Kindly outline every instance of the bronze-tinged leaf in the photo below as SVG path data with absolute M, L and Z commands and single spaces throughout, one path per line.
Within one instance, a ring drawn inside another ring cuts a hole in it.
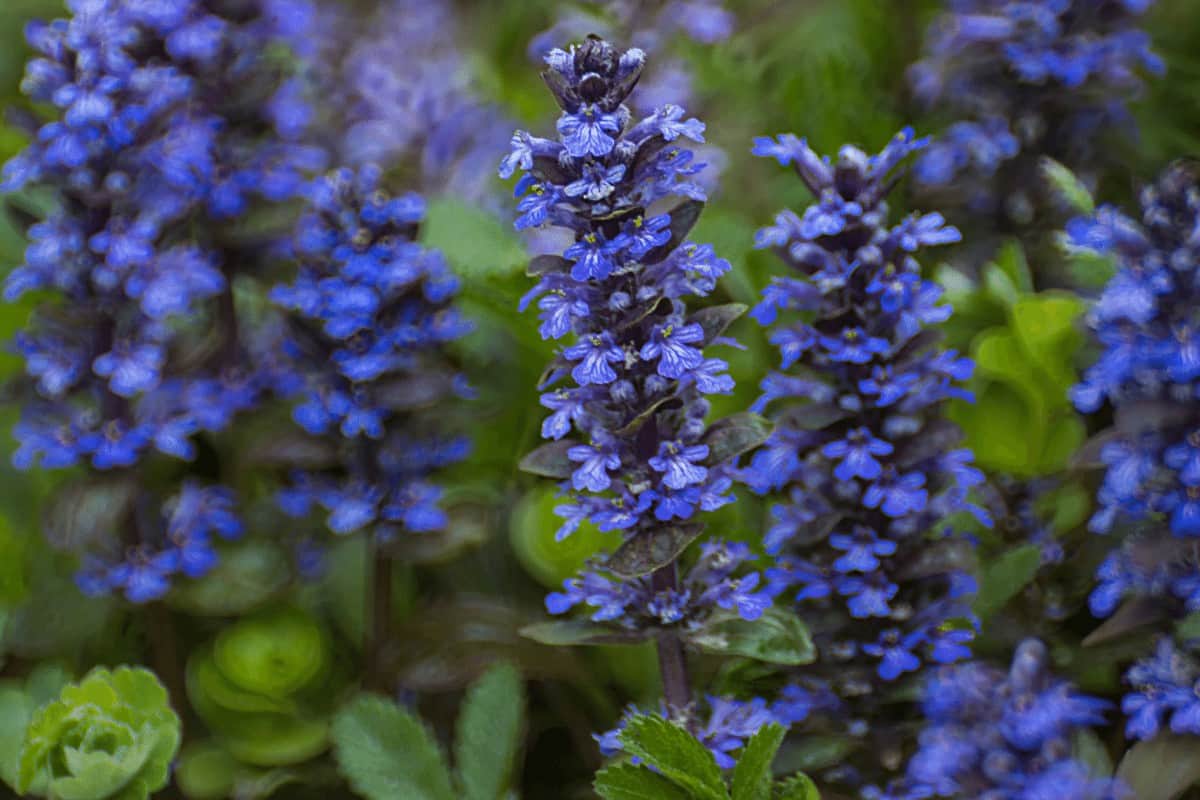
M 688 199 L 668 212 L 670 219 L 669 230 L 671 235 L 667 242 L 648 253 L 643 260 L 648 264 L 653 264 L 663 260 L 685 240 L 698 220 L 705 206 L 703 201 Z
M 1167 610 L 1161 603 L 1150 597 L 1133 597 L 1128 599 L 1107 619 L 1082 640 L 1082 646 L 1087 647 L 1098 646 L 1118 639 L 1162 620 L 1168 616 Z
M 724 333 L 732 323 L 742 316 L 748 309 L 747 305 L 739 303 L 730 303 L 701 309 L 692 314 L 689 321 L 700 324 L 704 332 L 704 337 L 701 346 L 707 346 Z
M 638 432 L 645 423 L 660 409 L 670 402 L 675 401 L 672 407 L 677 407 L 680 403 L 674 396 L 670 395 L 659 398 L 653 402 L 633 419 L 615 432 L 617 436 L 623 437 L 632 435 Z
M 46 539 L 57 549 L 77 551 L 96 541 L 119 545 L 127 528 L 135 524 L 132 515 L 139 489 L 137 480 L 129 473 L 85 478 L 69 484 L 58 491 L 44 513 L 43 522 Z
M 705 526 L 701 523 L 687 523 L 675 526 L 668 526 L 639 532 L 627 540 L 610 555 L 603 565 L 619 577 L 630 578 L 648 574 L 674 561 L 702 532 Z
M 1140 800 L 1174 800 L 1179 797 L 1190 787 L 1200 781 L 1200 737 L 1162 733 L 1152 739 L 1138 742 L 1125 753 L 1117 768 L 1116 777 L 1132 790 L 1131 796 Z
M 850 412 L 834 403 L 806 403 L 789 408 L 780 414 L 778 419 L 790 429 L 816 431 L 827 427 L 851 416 Z
M 447 374 L 435 372 L 426 372 L 419 375 L 412 375 L 380 382 L 373 390 L 373 398 L 380 406 L 396 411 L 405 411 L 432 407 L 453 392 L 453 377 Z
M 750 412 L 739 412 L 712 424 L 701 439 L 702 443 L 708 445 L 710 451 L 705 463 L 709 465 L 721 464 L 764 443 L 774 429 L 772 423 L 764 417 Z
M 569 272 L 571 262 L 559 255 L 545 254 L 536 256 L 530 261 L 526 271 L 528 277 L 539 277 L 548 274 Z
M 577 464 L 568 458 L 567 453 L 570 448 L 577 446 L 578 442 L 568 439 L 548 443 L 540 446 L 525 456 L 519 463 L 519 467 L 522 471 L 541 476 L 559 479 L 569 478 L 577 468 Z
M 688 641 L 695 646 L 713 653 L 742 656 L 764 662 L 789 666 L 797 666 L 810 663 L 816 659 L 816 650 L 807 627 L 795 613 L 771 608 L 756 620 L 749 621 L 733 614 L 716 616 L 701 628 L 688 636 Z
M 254 436 L 241 451 L 246 465 L 286 469 L 321 469 L 335 465 L 340 461 L 338 444 L 328 437 L 312 436 L 293 428 L 275 428 Z

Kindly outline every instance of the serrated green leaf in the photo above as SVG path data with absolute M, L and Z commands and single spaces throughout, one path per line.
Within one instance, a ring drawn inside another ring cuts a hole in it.
M 1116 777 L 1132 789 L 1132 796 L 1142 800 L 1173 800 L 1200 781 L 1200 738 L 1162 733 L 1153 739 L 1139 742 L 1127 751 L 1117 768 Z
M 748 621 L 736 616 L 716 617 L 688 638 L 692 643 L 707 651 L 727 655 L 738 655 L 770 663 L 793 666 L 811 663 L 817 655 L 808 629 L 798 615 L 770 607 L 759 619 Z
M 732 780 L 732 800 L 771 800 L 771 786 L 772 780 L 771 765 L 783 740 L 786 731 L 780 724 L 770 724 L 761 728 L 744 746 L 733 771 Z
M 775 787 L 774 800 L 820 800 L 820 795 L 815 784 L 807 775 L 797 774 L 783 781 Z
M 981 619 L 985 620 L 998 611 L 1027 585 L 1032 581 L 1042 562 L 1041 546 L 1030 544 L 1017 547 L 1004 553 L 998 558 L 984 565 L 978 594 L 973 605 L 974 610 Z
M 416 717 L 381 697 L 363 694 L 350 701 L 335 717 L 332 728 L 335 755 L 340 770 L 358 794 L 370 800 L 456 800 L 443 757 L 432 735 Z
M 640 759 L 678 785 L 686 789 L 700 800 L 728 800 L 729 796 L 719 767 L 709 750 L 682 727 L 656 715 L 638 715 L 629 719 L 620 735 L 620 741 L 626 752 Z
M 524 686 L 520 674 L 514 666 L 505 663 L 493 667 L 470 688 L 464 700 L 457 724 L 455 751 L 456 767 L 465 800 L 498 800 L 509 785 L 515 770 L 515 762 L 520 749 L 524 724 Z
M 597 793 L 605 800 L 689 800 L 690 795 L 667 779 L 644 768 L 630 764 L 617 764 L 603 768 L 597 773 L 593 786 Z

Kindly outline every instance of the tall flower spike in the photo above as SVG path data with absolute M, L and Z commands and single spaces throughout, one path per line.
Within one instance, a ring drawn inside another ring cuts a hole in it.
M 780 714 L 797 723 L 831 717 L 858 735 L 879 737 L 870 748 L 884 764 L 898 764 L 897 741 L 875 712 L 894 683 L 919 671 L 924 663 L 946 663 L 966 656 L 972 635 L 968 598 L 974 582 L 962 571 L 967 545 L 943 526 L 949 516 L 967 510 L 987 518 L 966 500 L 968 489 L 982 480 L 969 451 L 954 448 L 961 432 L 940 415 L 946 399 L 966 396 L 959 384 L 971 375 L 972 362 L 938 346 L 934 325 L 950 316 L 936 285 L 922 279 L 915 253 L 923 247 L 958 242 L 960 234 L 937 214 L 913 215 L 891 226 L 885 197 L 895 181 L 892 170 L 926 143 L 905 130 L 873 157 L 852 146 L 843 147 L 836 162 L 820 157 L 793 135 L 757 139 L 754 153 L 792 165 L 816 199 L 801 215 L 786 210 L 758 234 L 758 247 L 774 249 L 796 275 L 774 278 L 751 315 L 771 329 L 770 339 L 780 350 L 781 368 L 764 378 L 758 409 L 773 408 L 776 428 L 766 445 L 755 454 L 740 476 L 757 493 L 785 492 L 787 499 L 773 506 L 765 543 L 778 562 L 768 574 L 773 593 L 792 596 L 813 634 L 820 658 L 779 703 Z
M 917 750 L 909 762 L 906 776 L 885 794 L 874 788 L 863 795 L 867 798 L 1023 798 L 1061 797 L 1073 800 L 1115 800 L 1129 796 L 1115 779 L 1096 779 L 1087 765 L 1072 758 L 1074 736 L 1092 726 L 1103 724 L 1108 702 L 1078 693 L 1072 685 L 1049 674 L 1045 645 L 1035 639 L 1019 644 L 1008 673 L 977 661 L 938 669 L 925 688 L 922 709 L 926 724 Z
M 918 159 L 914 172 L 919 183 L 955 192 L 966 191 L 965 205 L 975 211 L 998 212 L 1019 225 L 1031 223 L 1047 199 L 1038 170 L 1042 155 L 1058 160 L 1092 183 L 1106 163 L 1100 136 L 1114 128 L 1132 127 L 1126 105 L 1141 89 L 1143 73 L 1161 74 L 1165 65 L 1151 50 L 1148 36 L 1135 25 L 1154 0 L 1029 0 L 997 3 L 992 0 L 951 0 L 929 29 L 924 59 L 913 66 L 909 74 L 917 99 L 937 109 L 946 109 L 960 119 Z
M 467 333 L 471 327 L 453 305 L 459 284 L 439 252 L 422 248 L 414 240 L 424 213 L 424 202 L 416 195 L 393 197 L 381 189 L 379 169 L 337 170 L 313 184 L 308 209 L 299 221 L 294 248 L 301 267 L 293 283 L 276 287 L 270 297 L 290 313 L 285 348 L 295 373 L 285 388 L 299 399 L 293 410 L 294 421 L 310 436 L 332 441 L 331 456 L 321 469 L 297 472 L 278 500 L 285 513 L 304 518 L 315 505 L 328 512 L 327 525 L 337 535 L 368 528 L 384 543 L 403 532 L 423 533 L 444 528 L 446 515 L 438 506 L 441 490 L 428 479 L 434 471 L 466 456 L 467 440 L 438 434 L 439 403 L 470 393 L 464 379 L 453 369 L 444 346 Z
M 638 49 L 623 51 L 593 37 L 580 46 L 549 52 L 544 77 L 561 108 L 556 141 L 517 131 L 499 172 L 505 178 L 521 170 L 517 227 L 551 226 L 563 229 L 575 240 L 561 252 L 535 257 L 529 270 L 540 280 L 521 305 L 538 301 L 543 339 L 568 340 L 546 373 L 541 404 L 551 411 L 541 430 L 550 441 L 522 461 L 527 471 L 564 480 L 561 537 L 570 535 L 585 519 L 624 537 L 624 543 L 609 559 L 546 600 L 550 611 L 560 613 L 581 602 L 597 610 L 593 617 L 660 640 L 667 706 L 682 711 L 690 702 L 680 640 L 719 607 L 751 620 L 763 612 L 753 578 L 732 579 L 733 569 L 746 555 L 735 547 L 710 546 L 681 587 L 677 575 L 677 558 L 702 530 L 695 517 L 732 501 L 731 461 L 742 448 L 752 447 L 761 422 L 747 416 L 706 425 L 707 395 L 732 391 L 726 364 L 703 351 L 743 309 L 731 305 L 689 312 L 687 298 L 706 296 L 730 266 L 708 247 L 684 240 L 702 209 L 703 193 L 692 179 L 699 169 L 685 143 L 703 141 L 704 125 L 670 104 L 635 122 L 625 102 L 641 75 L 645 55 Z M 650 213 L 671 198 L 678 198 L 669 212 Z
M 2 188 L 9 192 L 36 186 L 55 193 L 55 209 L 30 227 L 25 261 L 8 275 L 4 296 L 11 302 L 33 289 L 55 292 L 59 300 L 42 306 L 15 342 L 32 380 L 15 433 L 21 444 L 13 459 L 20 468 L 63 468 L 85 461 L 98 471 L 117 471 L 104 491 L 112 528 L 86 532 L 97 543 L 80 585 L 95 593 L 120 588 L 134 601 L 152 600 L 167 591 L 171 574 L 203 575 L 216 563 L 210 536 L 235 537 L 241 529 L 231 517 L 232 496 L 226 489 L 190 483 L 166 503 L 149 496 L 134 470 L 152 450 L 190 461 L 196 453 L 195 437 L 228 428 L 234 415 L 251 407 L 271 379 L 247 350 L 233 299 L 232 280 L 258 267 L 268 247 L 231 236 L 231 223 L 250 214 L 258 201 L 286 201 L 299 194 L 305 172 L 321 164 L 322 152 L 298 145 L 274 126 L 263 110 L 277 97 L 277 70 L 265 69 L 260 54 L 279 41 L 278 18 L 256 1 L 232 13 L 225 4 L 198 0 L 156 4 L 126 0 L 71 0 L 70 18 L 28 27 L 28 42 L 38 55 L 29 62 L 22 91 L 54 113 L 37 131 L 30 146 L 6 165 Z M 77 490 L 98 486 L 88 478 Z M 135 532 L 119 542 L 119 531 Z
M 1101 355 L 1071 394 L 1079 411 L 1096 413 L 1106 402 L 1114 409 L 1115 425 L 1098 453 L 1107 470 L 1097 496 L 1098 509 L 1089 525 L 1094 532 L 1107 534 L 1115 530 L 1128 534 L 1102 565 L 1090 603 L 1095 614 L 1108 617 L 1127 595 L 1155 596 L 1179 613 L 1200 609 L 1200 568 L 1194 550 L 1200 527 L 1200 337 L 1194 311 L 1200 298 L 1197 266 L 1200 262 L 1200 169 L 1192 162 L 1175 163 L 1141 193 L 1142 220 L 1131 219 L 1113 207 L 1103 207 L 1093 216 L 1069 222 L 1066 241 L 1071 246 L 1112 257 L 1119 268 L 1089 314 L 1088 322 L 1102 346 Z

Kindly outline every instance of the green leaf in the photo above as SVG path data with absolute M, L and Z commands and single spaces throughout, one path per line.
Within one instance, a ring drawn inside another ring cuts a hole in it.
M 1044 156 L 1041 160 L 1042 174 L 1052 187 L 1075 211 L 1085 215 L 1092 215 L 1095 210 L 1095 202 L 1091 193 L 1079 178 L 1068 168 L 1054 159 Z
M 620 577 L 632 578 L 648 574 L 674 561 L 705 530 L 702 523 L 685 523 L 678 525 L 658 527 L 640 532 L 622 543 L 605 561 L 605 567 Z
M 779 783 L 775 788 L 773 800 L 821 800 L 817 787 L 807 775 L 797 774 Z
M 1075 732 L 1072 743 L 1072 754 L 1075 759 L 1087 766 L 1090 773 L 1095 777 L 1101 779 L 1107 779 L 1112 777 L 1114 766 L 1107 750 L 1097 734 L 1092 729 L 1082 728 Z
M 710 652 L 726 655 L 738 655 L 769 663 L 792 666 L 808 664 L 815 659 L 816 653 L 809 631 L 797 614 L 771 607 L 757 620 L 747 621 L 737 616 L 717 616 L 689 638 L 692 643 Z
M 351 700 L 336 716 L 332 728 L 335 755 L 340 770 L 358 794 L 370 800 L 456 800 L 443 757 L 430 733 L 416 717 L 381 697 L 363 694 Z
M 250 539 L 233 545 L 219 546 L 220 558 L 215 568 L 201 579 L 177 582 L 168 598 L 170 605 L 196 615 L 230 617 L 244 614 L 261 605 L 284 587 L 289 580 L 288 560 L 277 545 L 262 539 Z
M 239 621 L 219 634 L 213 648 L 213 658 L 218 669 L 234 683 L 244 689 L 274 698 L 283 698 L 298 691 L 318 678 L 328 667 L 328 646 L 323 633 L 315 621 L 305 613 L 296 609 L 282 609 Z
M 643 640 L 648 634 L 608 626 L 583 620 L 557 620 L 533 624 L 523 627 L 520 631 L 521 635 L 541 644 L 552 646 L 569 646 L 595 644 L 634 644 Z
M 510 785 L 521 743 L 524 724 L 524 686 L 519 672 L 510 664 L 502 663 L 492 668 L 469 689 L 458 718 L 455 748 L 455 761 L 465 800 L 497 800 Z
M 209 742 L 200 744 L 189 745 L 181 753 L 175 775 L 176 780 L 186 796 L 191 800 L 220 800 L 231 796 L 241 765 L 222 746 Z
M 1132 789 L 1132 796 L 1142 800 L 1174 800 L 1200 780 L 1200 738 L 1161 733 L 1153 739 L 1139 742 L 1127 751 L 1117 768 L 1116 777 Z
M 748 310 L 748 306 L 740 303 L 730 303 L 701 309 L 692 314 L 689 321 L 700 324 L 704 333 L 704 337 L 700 347 L 706 346 L 723 333 L 728 327 Z
M 1013 288 L 1020 294 L 1024 294 L 1032 292 L 1034 288 L 1033 278 L 1021 243 L 1016 239 L 1008 241 L 1000 247 L 993 262 L 996 267 L 1005 275 Z
M 510 541 L 513 551 L 522 565 L 531 575 L 548 588 L 559 590 L 565 580 L 578 574 L 588 560 L 608 551 L 618 544 L 618 539 L 599 531 L 595 524 L 585 519 L 577 530 L 561 541 L 556 541 L 556 532 L 563 522 L 552 510 L 563 502 L 555 487 L 526 493 L 516 505 L 510 517 L 509 526 Z
M 593 785 L 597 793 L 605 800 L 689 800 L 690 795 L 667 779 L 645 768 L 626 763 L 613 765 L 601 769 L 597 774 Z
M 526 264 L 526 253 L 519 239 L 511 229 L 492 214 L 472 205 L 450 197 L 441 197 L 430 201 L 419 238 L 423 244 L 441 251 L 457 273 L 469 282 L 521 274 Z
M 771 765 L 785 736 L 785 728 L 775 723 L 762 727 L 744 746 L 733 771 L 732 780 L 732 800 L 771 800 Z
M 710 426 L 701 439 L 701 443 L 709 447 L 710 451 L 705 463 L 711 465 L 716 465 L 759 446 L 767 440 L 773 428 L 772 423 L 762 416 L 748 412 L 740 412 L 717 421 Z
M 709 750 L 682 727 L 656 715 L 638 715 L 629 719 L 618 738 L 626 751 L 660 772 L 664 776 L 690 792 L 700 800 L 728 800 L 729 796 L 719 767 Z
M 993 561 L 984 565 L 978 594 L 973 605 L 974 610 L 981 619 L 985 620 L 998 611 L 1027 585 L 1032 581 L 1042 562 L 1041 546 L 1031 544 L 1017 547 L 1006 552 Z

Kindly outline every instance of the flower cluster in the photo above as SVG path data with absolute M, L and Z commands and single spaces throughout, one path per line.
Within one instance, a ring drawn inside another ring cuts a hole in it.
M 196 456 L 195 436 L 227 428 L 235 414 L 252 406 L 268 382 L 240 340 L 231 283 L 236 274 L 253 267 L 262 249 L 230 240 L 230 223 L 249 214 L 257 201 L 286 201 L 300 193 L 305 172 L 320 165 L 323 154 L 282 134 L 263 110 L 277 100 L 276 71 L 263 69 L 260 54 L 279 37 L 279 20 L 263 2 L 235 12 L 211 1 L 71 0 L 71 18 L 30 25 L 27 40 L 37 55 L 29 62 L 22 88 L 31 100 L 54 110 L 53 118 L 32 132 L 33 143 L 4 167 L 3 191 L 38 187 L 52 190 L 57 203 L 45 218 L 32 223 L 24 263 L 9 273 L 4 294 L 10 302 L 33 290 L 53 291 L 60 300 L 45 304 L 16 342 L 32 382 L 15 433 L 21 444 L 13 459 L 19 467 L 61 468 L 88 461 L 95 470 L 132 469 L 151 449 L 188 461 Z M 191 557 L 182 529 L 142 532 L 127 566 L 105 552 L 104 580 L 84 579 L 91 588 L 124 586 L 130 598 L 142 600 L 161 595 L 171 572 L 204 573 L 212 559 Z M 168 504 L 180 510 L 194 503 L 195 487 Z M 212 489 L 221 506 L 229 502 L 224 490 Z M 205 534 L 187 539 L 206 551 Z
M 760 584 L 759 573 L 751 572 L 737 577 L 733 576 L 752 556 L 746 544 L 711 541 L 702 545 L 700 558 L 676 587 L 656 587 L 647 575 L 618 582 L 598 572 L 587 572 L 577 578 L 565 580 L 563 592 L 550 594 L 546 599 L 547 607 L 552 614 L 563 614 L 581 603 L 594 610 L 590 619 L 599 622 L 615 621 L 626 627 L 639 630 L 651 627 L 675 627 L 687 630 L 698 628 L 717 609 L 733 612 L 749 622 L 758 619 L 771 603 L 771 598 Z
M 1102 160 L 1099 145 L 1101 131 L 1132 125 L 1125 105 L 1142 87 L 1142 72 L 1162 73 L 1163 63 L 1151 50 L 1148 37 L 1135 25 L 1154 0 L 953 0 L 930 28 L 924 59 L 913 66 L 909 75 L 918 100 L 950 110 L 960 118 L 915 164 L 916 180 L 932 187 L 967 188 L 966 204 L 975 211 L 1002 213 L 1019 225 L 1032 221 L 1042 198 L 1030 189 L 1039 185 L 1037 169 L 1040 156 L 1056 158 L 1090 182 Z
M 1200 536 L 1200 415 L 1195 402 L 1200 393 L 1200 334 L 1194 310 L 1200 291 L 1196 278 L 1200 254 L 1200 186 L 1194 166 L 1182 163 L 1170 166 L 1158 180 L 1141 192 L 1142 217 L 1139 223 L 1111 207 L 1100 208 L 1094 216 L 1070 221 L 1066 239 L 1075 247 L 1115 258 L 1119 268 L 1090 313 L 1089 322 L 1103 350 L 1071 395 L 1080 412 L 1096 412 L 1107 402 L 1114 408 L 1116 425 L 1099 452 L 1107 471 L 1097 496 L 1098 510 L 1089 524 L 1092 530 L 1103 534 L 1123 526 L 1148 526 L 1159 520 L 1174 538 L 1150 530 L 1138 531 L 1103 564 L 1092 603 L 1094 612 L 1107 616 L 1125 594 L 1136 593 L 1178 598 L 1189 608 L 1200 607 L 1200 575 L 1193 550 L 1195 538 Z
M 1200 664 L 1195 657 L 1194 650 L 1180 650 L 1170 638 L 1163 637 L 1159 642 L 1153 655 L 1137 662 L 1126 674 L 1126 681 L 1130 686 L 1130 691 L 1122 700 L 1122 710 L 1127 717 L 1126 734 L 1130 739 L 1153 739 L 1165 723 L 1171 732 L 1178 734 L 1200 735 Z
M 454 9 L 448 0 L 387 0 L 365 19 L 335 4 L 321 4 L 314 13 L 310 38 L 322 45 L 306 60 L 310 91 L 321 92 L 333 113 L 328 125 L 341 159 L 348 164 L 403 165 L 408 186 L 425 186 L 476 201 L 495 195 L 490 169 L 502 151 L 501 139 L 512 127 L 496 106 L 480 101 L 472 88 L 471 74 L 463 69 Z
M 463 439 L 440 436 L 420 413 L 453 397 L 470 395 L 464 378 L 454 370 L 445 351 L 445 345 L 472 329 L 453 304 L 459 284 L 441 255 L 414 242 L 425 207 L 418 195 L 391 196 L 380 187 L 380 170 L 366 166 L 358 171 L 343 168 L 313 183 L 307 210 L 299 222 L 293 251 L 301 266 L 294 282 L 274 288 L 270 298 L 291 313 L 284 349 L 295 371 L 280 383 L 282 391 L 300 397 L 292 413 L 297 424 L 312 437 L 332 437 L 336 443 L 322 469 L 294 472 L 291 486 L 279 494 L 280 507 L 291 516 L 304 517 L 315 504 L 329 512 L 328 527 L 339 535 L 373 525 L 384 540 L 399 530 L 419 533 L 441 529 L 447 520 L 438 505 L 441 491 L 427 479 L 433 470 L 464 458 L 469 444 Z
M 815 709 L 833 709 L 826 688 L 858 705 L 875 697 L 877 686 L 918 670 L 924 662 L 947 663 L 968 655 L 971 578 L 961 571 L 964 545 L 949 531 L 935 530 L 951 515 L 968 509 L 987 523 L 987 515 L 967 501 L 967 491 L 982 480 L 969 451 L 953 447 L 961 432 L 939 415 L 946 399 L 967 396 L 957 384 L 971 375 L 972 363 L 951 350 L 939 350 L 931 326 L 948 318 L 951 309 L 938 303 L 941 289 L 922 278 L 915 254 L 921 247 L 958 241 L 959 233 L 935 213 L 911 216 L 891 227 L 885 200 L 894 167 L 924 144 L 904 130 L 876 157 L 847 145 L 835 163 L 817 156 L 804 142 L 791 135 L 756 140 L 755 153 L 792 165 L 817 199 L 801 216 L 787 210 L 758 234 L 758 246 L 775 250 L 798 275 L 774 278 L 751 315 L 772 329 L 770 339 L 781 351 L 781 368 L 764 378 L 758 408 L 776 408 L 776 430 L 742 472 L 742 479 L 760 494 L 786 490 L 789 499 L 774 506 L 765 546 L 778 560 L 768 574 L 773 593 L 792 592 L 813 632 L 821 658 L 806 674 L 827 679 L 822 687 L 798 687 L 789 703 L 797 723 Z
M 731 770 L 735 764 L 734 754 L 765 725 L 778 722 L 763 699 L 755 698 L 745 701 L 724 697 L 706 696 L 707 714 L 694 706 L 686 711 L 670 714 L 665 706 L 659 711 L 664 717 L 684 727 L 709 749 L 720 767 Z M 623 752 L 619 737 L 628 719 L 645 712 L 631 705 L 625 711 L 616 728 L 595 736 L 603 756 L 612 757 Z
M 570 51 L 552 50 L 544 75 L 562 109 L 556 142 L 518 131 L 500 171 L 504 178 L 521 169 L 518 228 L 546 225 L 567 229 L 575 239 L 561 254 L 537 257 L 530 268 L 541 278 L 521 306 L 538 299 L 543 339 L 573 338 L 548 371 L 543 386 L 542 404 L 551 411 L 542 426 L 543 438 L 554 440 L 526 458 L 527 468 L 568 481 L 562 486 L 570 499 L 555 510 L 565 521 L 558 536 L 568 536 L 587 518 L 604 531 L 623 531 L 627 540 L 652 538 L 662 529 L 684 525 L 700 511 L 711 511 L 731 501 L 730 455 L 716 426 L 705 428 L 706 394 L 730 392 L 734 386 L 724 362 L 703 353 L 732 318 L 722 307 L 689 314 L 684 299 L 708 294 L 730 266 L 708 247 L 683 241 L 699 211 L 701 191 L 689 178 L 699 169 L 683 140 L 702 141 L 703 125 L 670 104 L 634 123 L 624 101 L 638 79 L 645 58 L 640 50 L 620 51 L 594 38 Z M 650 216 L 647 209 L 658 200 L 680 195 L 691 198 L 665 213 Z
M 679 36 L 708 46 L 726 40 L 733 32 L 736 21 L 734 15 L 717 0 L 669 0 L 665 2 L 636 2 L 632 0 L 605 0 L 600 4 L 604 13 L 603 19 L 574 9 L 561 13 L 552 27 L 534 37 L 528 48 L 531 58 L 540 59 L 560 41 L 573 39 L 592 32 L 629 41 L 643 51 L 659 53 L 667 49 L 671 40 Z M 659 65 L 654 74 L 641 83 L 636 101 L 639 109 L 653 110 L 665 103 L 688 103 L 693 93 L 692 74 L 683 60 L 669 59 Z
M 1074 800 L 1114 800 L 1124 796 L 1116 780 L 1095 778 L 1086 765 L 1072 758 L 1074 734 L 1102 722 L 1109 703 L 1077 692 L 1070 683 L 1054 677 L 1048 669 L 1046 647 L 1038 640 L 1027 640 L 1018 646 L 1008 673 L 977 661 L 939 669 L 927 684 L 922 707 L 927 724 L 920 735 L 919 748 L 909 762 L 905 779 L 887 795 L 876 792 L 874 796 L 911 799 L 935 797 L 1008 798 L 1064 797 Z

